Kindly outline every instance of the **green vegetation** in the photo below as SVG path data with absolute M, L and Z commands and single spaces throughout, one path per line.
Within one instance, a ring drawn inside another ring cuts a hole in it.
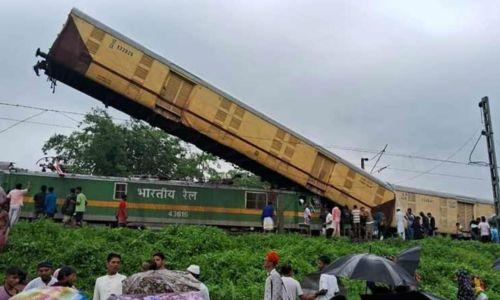
M 27 269 L 30 275 L 34 276 L 37 262 L 48 258 L 56 264 L 68 264 L 77 268 L 79 279 L 76 285 L 88 293 L 92 292 L 95 278 L 105 273 L 104 263 L 107 253 L 111 251 L 121 253 L 123 257 L 123 274 L 131 274 L 138 271 L 142 261 L 147 260 L 154 251 L 162 251 L 167 255 L 170 268 L 177 269 L 184 269 L 190 264 L 195 263 L 201 266 L 203 280 L 208 285 L 213 299 L 258 299 L 262 297 L 265 273 L 262 267 L 262 259 L 269 249 L 276 249 L 284 261 L 290 261 L 296 270 L 296 277 L 299 279 L 316 269 L 316 258 L 322 254 L 328 254 L 334 258 L 351 253 L 367 252 L 371 245 L 372 252 L 383 255 L 395 255 L 403 249 L 419 244 L 423 247 L 422 260 L 418 271 L 422 278 L 421 287 L 426 290 L 449 299 L 454 299 L 456 294 L 456 286 L 454 282 L 454 272 L 461 267 L 484 278 L 488 286 L 487 293 L 491 299 L 500 299 L 500 272 L 494 273 L 491 266 L 496 256 L 500 256 L 500 246 L 467 241 L 456 241 L 440 237 L 414 242 L 405 242 L 398 240 L 377 241 L 370 243 L 352 243 L 345 239 L 329 241 L 319 237 L 308 238 L 295 234 L 272 235 L 252 234 L 232 235 L 218 228 L 198 226 L 169 226 L 160 231 L 99 228 L 87 227 L 80 229 L 66 229 L 49 221 L 42 221 L 32 223 L 20 222 L 12 232 L 8 248 L 0 256 L 0 268 L 2 272 L 9 265 L 16 265 Z M 363 291 L 363 283 L 359 281 L 345 281 L 351 299 L 358 299 L 357 295 Z

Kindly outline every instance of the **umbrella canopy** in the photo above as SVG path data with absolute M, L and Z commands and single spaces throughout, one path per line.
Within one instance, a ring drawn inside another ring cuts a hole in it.
M 414 276 L 417 268 L 420 262 L 421 248 L 420 246 L 416 246 L 405 250 L 400 253 L 396 258 L 395 262 L 408 272 L 410 275 Z
M 18 294 L 11 298 L 11 300 L 28 300 L 32 299 L 43 300 L 85 300 L 88 298 L 83 294 L 75 289 L 64 287 L 56 286 L 58 287 L 51 287 L 31 289 L 27 291 Z
M 107 299 L 109 300 L 204 300 L 204 299 L 200 292 L 187 292 L 185 293 L 171 293 L 151 295 L 129 295 L 113 296 Z
M 426 292 L 420 291 L 410 291 L 412 292 L 408 292 L 397 294 L 374 294 L 376 295 L 368 294 L 360 295 L 362 300 L 402 300 L 400 299 L 409 300 L 446 300 L 446 299 L 436 296 Z
M 194 291 L 199 291 L 200 282 L 187 272 L 182 271 L 164 270 L 153 270 L 151 271 L 137 273 L 129 277 L 123 281 L 123 293 L 127 295 L 151 295 L 169 293 L 182 293 Z
M 385 258 L 372 254 L 364 253 L 366 254 L 355 254 L 342 257 L 322 270 L 322 273 L 332 274 L 339 277 L 347 277 L 353 279 L 359 279 L 381 283 L 385 283 L 392 286 L 405 286 L 416 285 L 414 278 L 405 270 L 400 266 Z
M 314 291 L 318 291 L 319 289 L 319 282 L 321 274 L 320 272 L 316 272 L 306 275 L 300 282 L 301 288 L 304 289 Z
M 500 258 L 498 258 L 493 265 L 492 269 L 493 268 L 495 270 L 500 270 Z

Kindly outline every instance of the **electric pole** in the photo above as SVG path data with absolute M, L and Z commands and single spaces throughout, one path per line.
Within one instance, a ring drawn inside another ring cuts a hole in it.
M 479 106 L 482 110 L 484 120 L 484 124 L 485 128 L 481 133 L 486 137 L 487 143 L 489 162 L 491 177 L 493 192 L 495 207 L 496 218 L 497 228 L 500 228 L 500 193 L 498 172 L 493 136 L 492 121 L 491 119 L 489 103 L 488 97 L 483 97 L 481 101 L 479 102 Z

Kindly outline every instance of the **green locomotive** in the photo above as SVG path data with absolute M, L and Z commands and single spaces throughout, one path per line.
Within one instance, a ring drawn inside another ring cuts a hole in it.
M 88 199 L 88 204 L 84 220 L 93 223 L 112 223 L 116 221 L 115 214 L 119 200 L 123 194 L 127 194 L 128 222 L 135 224 L 158 227 L 168 224 L 194 224 L 241 228 L 262 228 L 261 217 L 262 208 L 270 201 L 274 203 L 277 214 L 278 223 L 285 229 L 298 229 L 303 220 L 303 207 L 300 200 L 301 194 L 289 191 L 248 188 L 217 184 L 204 184 L 180 181 L 164 181 L 152 179 L 113 177 L 67 174 L 63 178 L 54 173 L 27 171 L 0 171 L 0 184 L 7 190 L 12 188 L 18 183 L 22 183 L 24 187 L 30 182 L 31 186 L 22 211 L 22 217 L 29 218 L 34 210 L 33 195 L 39 191 L 42 185 L 53 187 L 58 197 L 58 206 L 59 210 L 70 188 L 80 186 Z M 319 221 L 316 217 L 317 223 L 312 226 L 320 228 Z M 57 213 L 56 218 L 63 217 Z

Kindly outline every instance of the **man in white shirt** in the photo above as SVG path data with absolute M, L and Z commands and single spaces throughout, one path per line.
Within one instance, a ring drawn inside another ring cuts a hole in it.
M 405 235 L 404 220 L 404 215 L 400 208 L 397 208 L 396 217 L 397 232 L 400 238 L 401 237 L 404 241 L 405 239 Z
M 309 225 L 311 220 L 311 215 L 312 217 L 311 211 L 308 204 L 306 204 L 306 208 L 305 206 L 303 217 L 304 217 L 304 224 Z
M 481 239 L 482 242 L 489 242 L 490 240 L 490 226 L 488 222 L 486 220 L 485 216 L 483 216 L 481 217 L 481 221 L 478 225 L 479 231 L 480 231 Z
M 295 300 L 298 298 L 302 300 L 305 299 L 302 289 L 299 282 L 293 278 L 293 270 L 290 264 L 285 264 L 281 269 L 282 279 L 284 287 L 283 296 L 283 300 Z
M 24 197 L 28 192 L 30 187 L 30 183 L 29 181 L 26 189 L 22 189 L 22 184 L 20 183 L 16 184 L 15 188 L 8 193 L 6 197 L 10 202 L 9 217 L 10 223 L 10 227 L 13 227 L 17 223 L 20 216 L 22 206 L 24 205 Z
M 187 269 L 187 270 L 193 277 L 199 281 L 200 281 L 200 291 L 201 295 L 204 300 L 210 300 L 209 293 L 209 291 L 207 287 L 204 283 L 199 280 L 200 271 L 200 267 L 197 265 L 190 265 Z
M 319 291 L 315 293 L 317 297 L 316 300 L 328 300 L 335 296 L 340 290 L 338 285 L 336 276 L 328 274 L 321 274 L 319 284 Z M 318 267 L 320 271 L 330 264 L 330 258 L 327 256 L 321 256 L 318 261 Z
M 325 227 L 326 231 L 326 238 L 331 238 L 333 234 L 334 231 L 333 216 L 330 211 L 329 211 L 326 217 Z
M 51 262 L 45 261 L 44 262 L 40 262 L 37 267 L 37 273 L 39 277 L 36 278 L 32 280 L 25 286 L 24 291 L 25 291 L 36 288 L 44 288 L 50 286 L 51 286 L 57 282 L 57 279 L 52 276 L 53 272 L 53 266 Z
M 117 296 L 122 295 L 122 283 L 127 277 L 118 273 L 121 263 L 121 255 L 114 253 L 110 253 L 107 258 L 107 275 L 97 278 L 94 291 L 93 300 L 105 300 L 113 295 Z
M 264 300 L 283 300 L 283 282 L 279 274 L 275 268 L 278 264 L 280 259 L 278 254 L 274 251 L 270 251 L 266 256 L 264 261 L 263 266 L 269 276 L 266 278 L 264 296 Z

